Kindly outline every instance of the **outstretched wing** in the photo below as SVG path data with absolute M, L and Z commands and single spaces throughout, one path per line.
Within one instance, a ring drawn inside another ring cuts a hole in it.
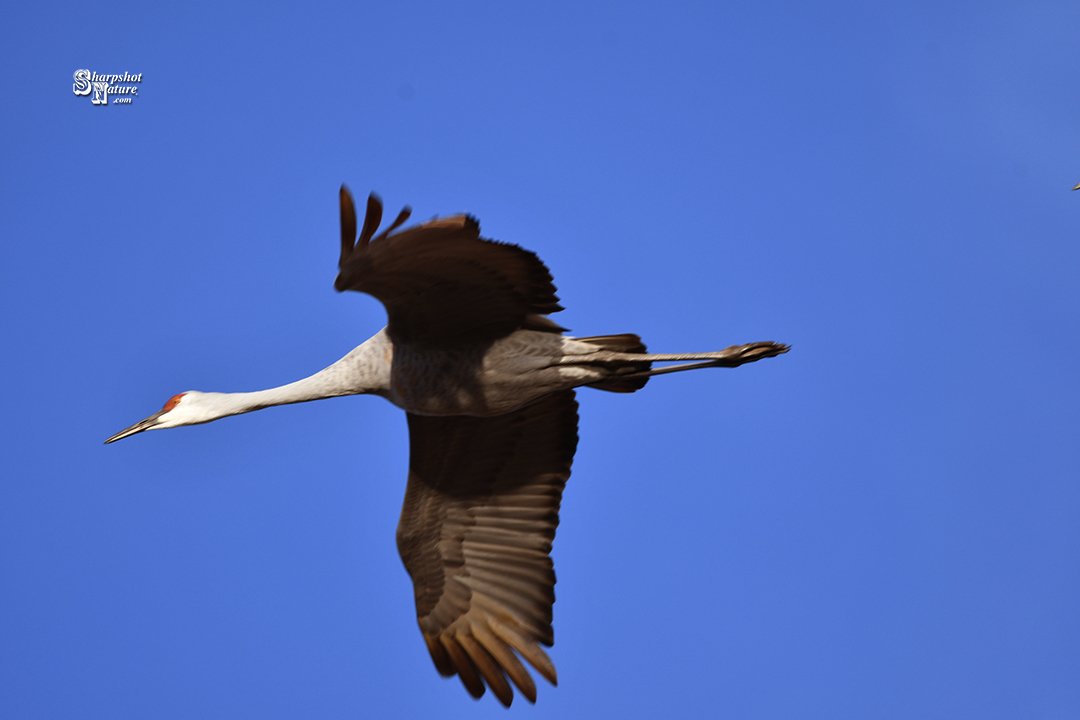
M 388 309 L 388 333 L 395 342 L 434 346 L 495 340 L 524 327 L 555 332 L 564 330 L 542 316 L 561 310 L 549 271 L 535 254 L 514 245 L 482 239 L 476 219 L 463 215 L 434 220 L 397 232 L 393 231 L 410 216 L 407 207 L 387 230 L 373 238 L 382 218 L 382 204 L 373 193 L 369 198 L 364 224 L 357 242 L 355 209 L 349 191 L 343 186 L 340 193 L 342 236 L 342 252 L 335 289 L 366 292 L 378 298 Z
M 557 683 L 554 665 L 538 644 L 553 645 L 552 617 L 555 577 L 549 553 L 558 523 L 559 506 L 577 443 L 577 406 L 573 390 L 550 394 L 517 411 L 498 417 L 408 415 L 410 434 L 410 471 L 404 505 L 397 533 L 398 549 L 414 584 L 419 625 L 438 672 L 446 676 L 457 674 L 474 698 L 483 695 L 486 683 L 505 706 L 514 698 L 507 676 L 532 703 L 536 700 L 536 687 L 515 651 L 553 684 Z

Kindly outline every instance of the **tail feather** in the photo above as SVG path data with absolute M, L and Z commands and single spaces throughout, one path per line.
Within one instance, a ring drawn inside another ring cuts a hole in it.
M 608 350 L 632 353 L 644 353 L 648 350 L 639 336 L 635 334 L 628 333 L 624 334 L 573 338 L 578 341 L 596 345 Z
M 618 374 L 587 386 L 606 391 L 620 393 L 632 393 L 644 387 L 648 380 L 648 375 L 642 374 L 648 372 L 651 368 L 651 362 L 632 363 L 618 369 Z M 645 353 L 647 348 L 638 335 L 627 333 L 614 335 L 574 338 L 579 341 L 596 345 L 611 351 L 627 353 Z M 621 377 L 622 374 L 634 375 L 634 377 Z

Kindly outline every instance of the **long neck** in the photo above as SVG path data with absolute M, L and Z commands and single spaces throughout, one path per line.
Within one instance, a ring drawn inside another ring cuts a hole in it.
M 271 406 L 304 402 L 325 398 L 357 394 L 376 394 L 385 396 L 389 393 L 392 344 L 383 330 L 335 363 L 311 376 L 283 386 L 260 391 L 241 393 L 206 393 L 213 406 L 217 417 L 244 413 Z

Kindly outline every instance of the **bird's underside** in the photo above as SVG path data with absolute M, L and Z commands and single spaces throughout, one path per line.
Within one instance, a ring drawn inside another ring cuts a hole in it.
M 536 255 L 518 247 L 480 238 L 478 222 L 467 216 L 446 217 L 393 233 L 409 216 L 406 208 L 386 231 L 376 236 L 382 213 L 381 202 L 372 194 L 359 240 L 352 197 L 344 186 L 341 192 L 342 251 L 336 289 L 367 292 L 382 301 L 388 312 L 387 334 L 394 345 L 389 398 L 406 409 L 410 434 L 410 469 L 404 505 L 397 533 L 398 550 L 412 579 L 420 628 L 438 672 L 446 676 L 457 674 L 473 697 L 480 697 L 488 686 L 505 706 L 512 702 L 511 681 L 531 703 L 536 700 L 536 688 L 518 655 L 555 685 L 556 669 L 540 645 L 551 646 L 555 575 L 549 555 L 558 522 L 559 506 L 577 443 L 577 405 L 572 388 L 585 385 L 616 392 L 635 392 L 653 375 L 701 367 L 732 367 L 787 352 L 787 346 L 769 342 L 732 347 L 720 352 L 683 355 L 649 355 L 638 337 L 630 334 L 571 339 L 547 315 L 561 310 L 550 273 Z M 695 361 L 672 367 L 652 367 L 652 362 Z M 551 358 L 534 366 L 523 361 L 534 355 Z M 548 345 L 558 345 L 558 352 L 540 351 Z

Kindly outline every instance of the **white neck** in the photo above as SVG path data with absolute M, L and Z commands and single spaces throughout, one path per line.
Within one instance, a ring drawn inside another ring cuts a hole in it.
M 377 394 L 385 397 L 389 394 L 392 345 L 384 329 L 356 348 L 340 360 L 311 376 L 283 386 L 260 391 L 240 393 L 200 393 L 199 404 L 212 416 L 203 421 L 244 413 L 272 406 L 304 402 L 331 397 L 359 394 Z

